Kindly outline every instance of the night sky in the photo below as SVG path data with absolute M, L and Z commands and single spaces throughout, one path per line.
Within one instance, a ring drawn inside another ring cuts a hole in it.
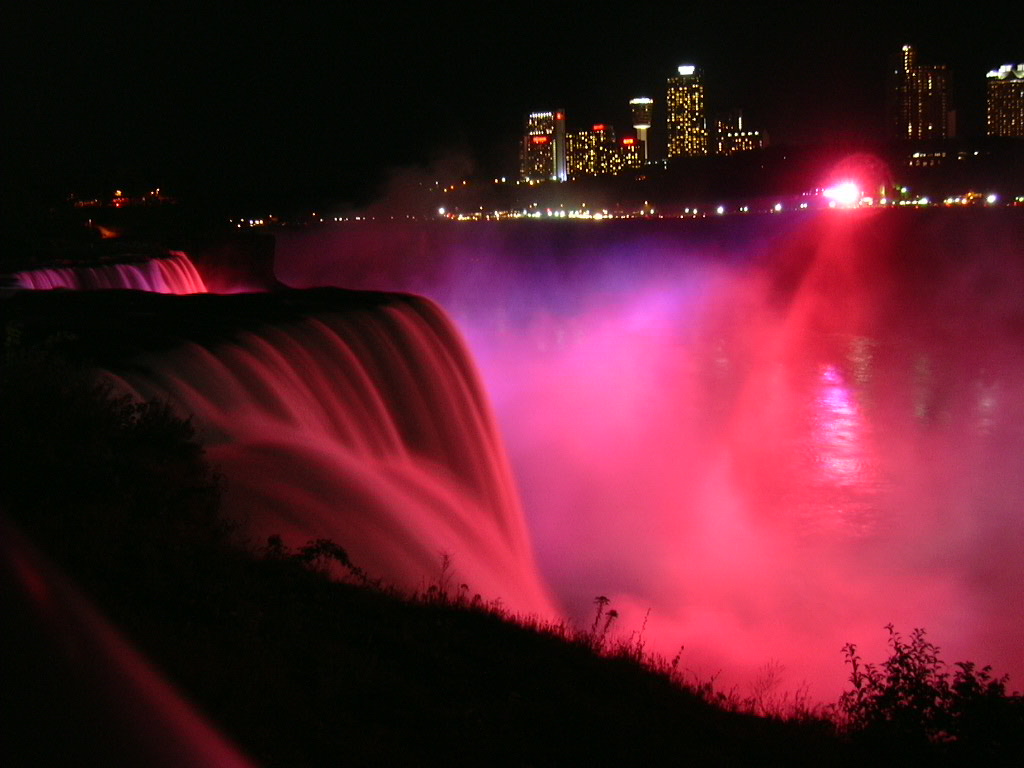
M 198 12 L 174 6 L 24 3 L 4 20 L 4 203 L 46 195 L 107 193 L 117 186 L 136 192 L 156 185 L 185 197 L 272 203 L 325 199 L 362 203 L 378 195 L 389 173 L 414 167 L 447 178 L 514 173 L 517 138 L 526 112 L 566 107 L 571 129 L 601 121 L 628 130 L 627 100 L 645 94 L 663 103 L 665 79 L 683 62 L 704 66 L 709 109 L 743 108 L 749 125 L 767 131 L 774 143 L 882 137 L 887 60 L 905 41 L 917 45 L 923 64 L 946 64 L 953 69 L 961 134 L 982 132 L 984 73 L 999 64 L 1024 60 L 1024 40 L 1017 25 L 993 5 L 961 4 L 955 16 L 938 4 L 904 3 L 898 12 L 863 3 L 825 4 L 812 13 L 768 5 L 623 3 L 614 12 L 593 4 L 421 3 L 411 10 L 398 5 L 339 3 L 313 5 L 281 4 L 272 9 L 207 3 Z

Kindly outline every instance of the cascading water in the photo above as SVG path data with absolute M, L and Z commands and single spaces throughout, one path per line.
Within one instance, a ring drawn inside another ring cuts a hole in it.
M 463 583 L 486 599 L 500 598 L 510 609 L 552 617 L 556 613 L 535 570 L 517 494 L 489 408 L 474 369 L 454 329 L 436 305 L 411 297 L 392 297 L 377 304 L 348 308 L 342 298 L 315 312 L 204 346 L 190 341 L 146 358 L 113 378 L 141 397 L 166 399 L 194 418 L 212 460 L 227 480 L 226 507 L 257 541 L 278 533 L 292 546 L 326 536 L 345 548 L 354 562 L 371 575 L 407 588 L 424 588 L 438 577 L 443 554 L 453 559 L 452 588 Z M 281 295 L 194 297 L 198 317 L 212 301 L 230 308 L 292 300 Z
M 24 289 L 37 290 L 71 289 L 80 290 L 131 289 L 160 293 L 181 294 L 205 293 L 207 289 L 202 278 L 186 254 L 179 251 L 173 251 L 167 257 L 146 259 L 140 262 L 38 269 L 19 272 L 14 275 L 15 284 Z

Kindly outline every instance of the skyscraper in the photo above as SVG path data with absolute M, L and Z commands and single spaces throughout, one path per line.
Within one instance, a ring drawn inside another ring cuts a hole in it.
M 1013 65 L 1007 64 L 987 73 L 987 134 L 994 136 L 1024 137 L 1024 64 Z
M 894 69 L 891 90 L 891 128 L 894 138 L 916 140 L 949 138 L 955 135 L 954 114 L 951 110 L 951 79 L 949 70 L 944 66 L 922 66 L 918 64 L 916 50 L 910 45 L 904 45 Z
M 667 98 L 667 125 L 668 157 L 708 155 L 708 135 L 705 111 L 703 77 L 699 69 L 691 64 L 678 67 L 678 74 L 668 79 Z
M 565 181 L 567 177 L 566 168 L 566 135 L 564 110 L 557 110 L 553 112 L 531 113 L 527 119 L 521 154 L 521 177 L 527 181 L 550 180 Z
M 647 132 L 652 123 L 653 100 L 649 98 L 634 98 L 629 102 L 632 114 L 633 126 L 637 132 L 637 139 L 640 145 L 639 150 L 643 162 L 649 161 L 649 156 Z

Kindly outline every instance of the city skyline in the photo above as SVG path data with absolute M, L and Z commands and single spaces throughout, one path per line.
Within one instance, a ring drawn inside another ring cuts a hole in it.
M 603 122 L 578 131 L 563 109 L 532 113 L 527 116 L 519 157 L 519 179 L 532 183 L 544 181 L 566 181 L 573 178 L 617 173 L 639 169 L 649 163 L 684 157 L 733 154 L 767 146 L 767 137 L 760 132 L 744 125 L 742 108 L 709 116 L 704 100 L 703 73 L 697 65 L 681 65 L 667 80 L 664 94 L 660 100 L 645 96 L 629 99 L 630 126 L 633 132 L 618 137 L 614 124 Z M 654 130 L 653 151 L 650 133 Z
M 734 154 L 769 146 L 768 136 L 744 123 L 742 107 L 712 114 L 707 107 L 702 66 L 683 63 L 669 76 L 661 100 L 646 96 L 629 99 L 630 123 L 635 133 L 617 140 L 615 125 L 602 122 L 587 130 L 575 130 L 564 109 L 528 115 L 519 161 L 519 178 L 530 183 L 618 173 L 654 162 L 670 162 L 679 158 Z M 922 64 L 916 47 L 907 43 L 891 55 L 892 68 L 887 77 L 886 139 L 901 142 L 932 142 L 957 138 L 957 113 L 953 93 L 953 72 L 944 64 Z M 1024 138 L 1024 64 L 1004 64 L 986 72 L 985 136 Z M 946 152 L 916 153 L 912 165 L 930 165 Z M 661 151 L 650 152 L 650 130 Z
M 409 11 L 394 21 L 381 19 L 370 9 L 317 5 L 308 11 L 225 13 L 216 7 L 186 18 L 139 7 L 130 13 L 92 6 L 19 7 L 6 26 L 6 96 L 5 199 L 16 201 L 23 194 L 160 186 L 180 195 L 373 199 L 396 170 L 414 168 L 468 175 L 515 169 L 524 116 L 539 109 L 564 108 L 576 125 L 629 125 L 631 98 L 660 97 L 668 74 L 687 61 L 705 71 L 708 116 L 742 108 L 744 120 L 779 144 L 884 138 L 886 81 L 891 53 L 909 41 L 925 61 L 949 66 L 960 135 L 985 135 L 986 72 L 1024 58 L 1018 33 L 996 14 L 981 10 L 965 12 L 960 22 L 913 9 L 854 8 L 805 11 L 748 6 L 683 12 L 655 2 L 624 26 L 621 12 L 570 21 L 557 12 L 553 25 L 536 25 L 517 5 L 496 3 L 483 11 L 463 4 Z

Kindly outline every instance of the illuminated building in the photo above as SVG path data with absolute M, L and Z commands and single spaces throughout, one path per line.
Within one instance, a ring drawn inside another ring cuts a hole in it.
M 596 123 L 590 131 L 573 132 L 569 137 L 568 166 L 570 175 L 575 176 L 597 175 L 614 172 L 616 168 L 615 156 L 617 148 L 613 126 Z
M 646 140 L 642 141 L 639 137 L 625 137 L 622 139 L 616 155 L 617 159 L 617 169 L 613 172 L 618 172 L 621 170 L 641 168 L 647 159 L 646 153 L 647 149 Z
M 678 67 L 678 74 L 668 79 L 667 98 L 667 127 L 668 157 L 708 155 L 708 135 L 704 101 L 704 88 L 702 74 L 698 68 L 692 65 L 686 65 Z
M 987 134 L 993 136 L 1024 137 L 1024 64 L 1012 65 L 1008 64 L 987 73 Z
M 567 139 L 567 168 L 570 178 L 594 174 L 594 156 L 596 155 L 595 138 L 590 131 L 579 131 L 569 133 Z
M 744 127 L 742 111 L 737 110 L 726 115 L 721 115 L 716 119 L 715 142 L 715 153 L 719 155 L 728 155 L 761 148 L 767 144 L 766 138 L 758 131 L 749 129 Z
M 532 113 L 528 115 L 521 153 L 521 175 L 524 180 L 531 181 L 552 180 L 565 181 L 567 177 L 566 166 L 566 134 L 564 109 L 553 112 Z
M 526 181 L 545 180 L 552 178 L 554 164 L 553 159 L 554 150 L 552 136 L 545 134 L 528 134 L 524 139 L 521 155 L 521 178 Z
M 629 102 L 631 110 L 633 127 L 637 132 L 637 139 L 640 145 L 639 149 L 642 157 L 642 161 L 646 162 L 649 158 L 647 131 L 651 127 L 652 123 L 653 100 L 649 98 L 635 98 Z
M 570 177 L 575 178 L 606 174 L 615 174 L 627 169 L 641 168 L 643 161 L 641 142 L 635 137 L 626 137 L 617 142 L 613 126 L 598 123 L 589 131 L 571 132 L 568 137 L 568 168 Z
M 928 152 L 914 151 L 907 159 L 907 165 L 911 167 L 936 167 L 944 164 L 949 153 L 942 151 L 934 151 Z
M 955 134 L 954 123 L 955 114 L 950 110 L 950 71 L 944 66 L 922 66 L 917 64 L 916 50 L 911 45 L 903 45 L 898 62 L 894 69 L 891 93 L 891 127 L 896 138 L 912 140 L 939 139 L 950 138 Z

